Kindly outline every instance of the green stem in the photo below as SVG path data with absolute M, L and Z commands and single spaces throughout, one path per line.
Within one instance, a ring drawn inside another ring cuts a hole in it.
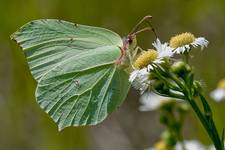
M 188 101 L 189 103 L 192 107 L 194 111 L 198 117 L 201 122 L 203 126 L 207 132 L 209 136 L 213 142 L 216 149 L 219 150 L 223 150 L 223 146 L 222 148 L 221 144 L 220 138 L 218 138 L 218 133 L 214 125 L 211 129 L 211 126 L 207 120 L 204 115 L 201 111 L 197 105 L 194 100 L 189 99 Z M 215 131 L 217 132 L 214 132 Z
M 224 141 L 220 141 L 220 137 L 219 135 L 216 127 L 212 117 L 212 113 L 209 105 L 207 101 L 204 96 L 200 93 L 199 96 L 202 102 L 204 108 L 205 114 L 205 116 L 207 120 L 212 133 L 213 133 L 214 138 L 215 138 L 218 143 L 216 145 L 222 144 L 224 143 L 220 143 Z M 223 145 L 220 146 L 223 147 Z
M 203 113 L 202 112 L 196 103 L 188 89 L 189 88 L 185 88 L 184 91 L 184 95 L 185 95 L 187 100 L 198 117 L 201 122 L 201 123 L 207 132 L 209 136 L 213 142 L 216 149 L 219 150 L 224 150 L 224 149 L 221 143 L 218 132 L 216 128 L 213 120 L 211 116 L 209 119 L 206 116 L 208 115 Z

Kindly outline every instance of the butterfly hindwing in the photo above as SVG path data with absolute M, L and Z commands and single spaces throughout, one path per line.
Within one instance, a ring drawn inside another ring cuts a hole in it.
M 112 46 L 108 46 L 103 49 L 97 49 L 89 51 L 82 53 L 78 56 L 74 56 L 67 60 L 62 63 L 50 71 L 45 75 L 41 79 L 37 89 L 36 94 L 37 100 L 43 110 L 44 109 L 53 119 L 53 120 L 59 124 L 59 128 L 61 129 L 68 126 L 89 125 L 94 125 L 101 121 L 118 106 L 125 97 L 124 93 L 123 88 L 129 86 L 125 79 L 123 82 L 119 75 L 120 74 L 126 77 L 121 77 L 123 78 L 127 78 L 125 73 L 121 70 L 117 69 L 116 65 L 114 65 L 114 61 L 120 54 L 120 50 L 116 47 Z M 126 85 L 120 85 L 121 83 Z

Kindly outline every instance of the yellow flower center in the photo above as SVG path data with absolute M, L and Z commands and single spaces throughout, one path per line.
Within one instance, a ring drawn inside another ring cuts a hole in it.
M 185 33 L 179 34 L 175 36 L 170 39 L 170 47 L 175 48 L 177 48 L 185 45 L 188 44 L 192 43 L 195 39 L 195 37 L 192 33 L 186 32 Z
M 219 81 L 218 86 L 218 88 L 221 88 L 225 89 L 225 79 L 221 79 L 223 80 Z
M 162 140 L 160 141 L 154 145 L 154 149 L 157 150 L 171 150 L 171 148 L 167 146 L 165 142 Z
M 144 52 L 138 57 L 134 63 L 134 67 L 139 69 L 143 69 L 141 68 L 147 67 L 147 65 L 151 63 L 155 60 L 156 60 L 158 56 L 158 52 L 156 50 L 150 49 L 149 50 Z

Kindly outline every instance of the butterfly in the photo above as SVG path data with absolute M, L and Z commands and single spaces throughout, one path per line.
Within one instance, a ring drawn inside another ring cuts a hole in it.
M 61 20 L 51 19 L 34 20 L 24 25 L 17 31 L 11 35 L 11 39 L 15 40 L 22 49 L 24 53 L 32 75 L 37 82 L 37 86 L 35 94 L 37 102 L 40 106 L 58 125 L 59 130 L 72 126 L 95 125 L 102 121 L 120 105 L 126 97 L 130 86 L 128 79 L 128 74 L 124 66 L 129 66 L 127 62 L 131 62 L 138 50 L 136 39 L 136 35 L 141 32 L 154 29 L 150 26 L 137 31 L 141 24 L 146 21 L 151 26 L 149 20 L 152 16 L 146 16 L 139 22 L 127 36 L 123 39 L 116 33 L 104 28 L 90 26 L 77 24 Z

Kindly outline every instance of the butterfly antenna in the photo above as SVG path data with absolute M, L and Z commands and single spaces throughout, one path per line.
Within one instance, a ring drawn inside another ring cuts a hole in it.
M 151 31 L 152 31 L 157 39 L 157 37 L 158 37 L 154 27 L 153 26 L 150 21 L 151 18 L 152 20 L 152 16 L 148 15 L 150 16 L 146 16 L 139 21 L 137 25 L 133 28 L 129 34 L 130 35 L 134 34 L 135 35 L 140 33 L 144 31 L 148 31 L 146 30 Z M 146 22 L 149 27 L 144 28 L 138 31 L 139 28 L 143 22 Z
M 146 21 L 147 20 L 152 18 L 153 17 L 149 15 L 144 17 L 138 22 L 139 23 L 135 25 L 129 34 L 130 35 L 137 31 L 142 23 Z
M 151 27 L 148 27 L 144 28 L 133 33 L 135 35 L 136 35 L 142 32 L 147 31 L 152 31 L 152 28 Z
M 146 20 L 146 22 L 151 29 L 151 30 L 154 34 L 157 39 L 158 37 L 158 36 L 155 29 L 151 23 L 150 20 Z

